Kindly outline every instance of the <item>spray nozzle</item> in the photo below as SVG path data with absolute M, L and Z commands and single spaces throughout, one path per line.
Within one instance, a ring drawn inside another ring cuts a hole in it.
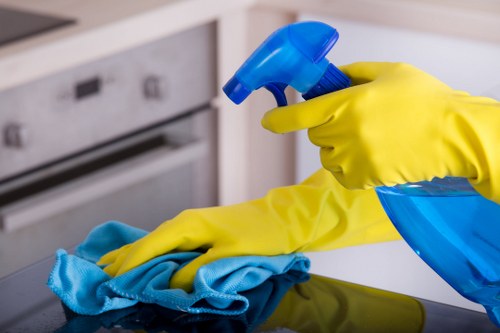
M 332 64 L 325 57 L 337 41 L 339 36 L 337 31 L 333 27 L 321 22 L 308 21 L 295 23 L 282 27 L 269 36 L 252 54 L 225 85 L 223 89 L 226 94 L 234 103 L 239 104 L 245 100 L 254 90 L 264 87 L 273 94 L 279 106 L 288 105 L 284 91 L 288 85 L 303 94 L 304 99 L 309 99 L 330 92 L 342 89 L 350 86 L 350 79 Z

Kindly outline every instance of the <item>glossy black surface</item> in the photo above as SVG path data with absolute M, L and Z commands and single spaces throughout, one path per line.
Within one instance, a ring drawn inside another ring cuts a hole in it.
M 229 317 L 202 314 L 192 315 L 162 308 L 154 305 L 140 304 L 131 308 L 109 312 L 99 316 L 79 316 L 64 307 L 45 285 L 53 260 L 49 259 L 0 280 L 0 332 L 55 332 L 62 333 L 105 332 L 133 332 L 140 330 L 147 332 L 202 332 L 206 333 L 215 332 L 239 333 L 246 332 L 298 332 L 302 333 L 309 332 L 433 332 L 499 332 L 485 314 L 341 281 L 313 275 L 305 282 L 294 284 L 291 280 L 278 277 L 259 288 L 246 292 L 252 306 L 244 315 Z
M 75 22 L 72 20 L 66 19 L 34 13 L 4 7 L 0 7 L 0 46 L 25 38 L 70 24 Z

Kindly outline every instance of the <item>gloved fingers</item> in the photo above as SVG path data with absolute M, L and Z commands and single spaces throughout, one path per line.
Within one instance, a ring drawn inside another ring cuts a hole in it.
M 126 260 L 129 253 L 128 249 L 127 251 L 124 251 L 118 252 L 113 261 L 109 264 L 103 269 L 107 274 L 111 276 L 115 276 L 119 275 L 119 271 L 122 266 L 123 262 Z
M 115 261 L 104 269 L 105 272 L 109 274 L 114 276 L 118 276 L 123 274 L 158 256 L 168 252 L 168 250 L 164 252 L 160 251 L 156 248 L 155 244 L 146 243 L 142 243 L 139 240 L 130 247 L 125 249 L 116 257 Z
M 386 62 L 357 62 L 352 64 L 341 66 L 338 68 L 351 79 L 353 85 L 357 85 L 367 83 L 375 80 L 382 75 L 395 69 L 399 66 L 412 66 L 407 64 L 402 63 Z
M 344 144 L 346 145 L 340 145 L 336 148 L 320 148 L 320 157 L 323 167 L 329 171 L 343 187 L 352 190 L 357 190 L 370 188 L 370 187 L 382 185 L 374 176 L 371 171 L 373 168 L 364 156 L 368 153 L 361 150 L 354 145 Z
M 99 262 L 108 263 L 108 265 L 103 270 L 108 274 L 112 276 L 117 276 L 127 272 L 132 269 L 150 260 L 151 259 L 168 251 L 162 252 L 161 245 L 154 242 L 148 241 L 152 234 L 152 233 L 145 237 L 136 241 L 135 243 L 128 244 L 117 250 L 111 252 L 102 257 Z
M 352 142 L 355 138 L 356 134 L 355 129 L 345 125 L 343 122 L 345 118 L 341 112 L 335 113 L 335 118 L 330 121 L 326 124 L 311 128 L 308 131 L 308 137 L 311 142 L 315 145 L 322 148 L 334 148 L 340 144 L 346 144 Z
M 214 250 L 214 248 L 211 248 L 205 253 L 201 255 L 193 260 L 188 264 L 176 272 L 171 279 L 170 284 L 170 288 L 179 288 L 184 290 L 187 292 L 191 292 L 193 289 L 193 285 L 194 279 L 200 267 L 227 256 L 229 256 L 228 254 L 224 255 L 221 251 Z
M 325 95 L 306 101 L 283 107 L 274 108 L 266 113 L 262 118 L 261 123 L 263 127 L 275 133 L 281 134 L 319 126 L 331 120 L 335 115 L 335 110 L 342 107 L 349 98 L 350 88 Z
M 339 149 L 329 148 L 320 148 L 320 159 L 323 166 L 326 170 L 328 170 L 343 187 L 351 190 L 358 189 L 362 189 L 366 188 L 365 184 L 360 180 L 366 180 L 359 176 L 364 173 L 363 167 L 359 164 L 356 166 L 353 175 L 352 161 L 343 157 Z
M 109 252 L 102 256 L 97 263 L 97 265 L 108 265 L 114 262 L 118 256 L 131 246 L 133 244 L 127 244 L 119 248 Z
M 160 254 L 154 254 L 146 244 L 141 246 L 125 246 L 110 253 L 105 255 L 97 264 L 100 265 L 108 265 L 103 269 L 109 276 L 118 276 L 123 274 L 160 255 L 167 253 L 171 251 L 165 251 Z M 175 249 L 183 252 L 192 250 L 198 248 L 197 246 L 192 246 L 184 247 L 180 246 Z M 132 243 L 127 245 L 133 245 Z
M 169 221 L 146 236 L 131 244 L 129 244 L 102 257 L 99 262 L 109 265 L 103 269 L 108 274 L 114 276 L 121 275 L 138 266 L 158 256 L 174 251 L 190 251 L 208 246 L 210 242 L 208 238 L 209 232 L 201 232 L 191 225 L 187 230 L 185 227 L 188 223 L 176 223 Z
M 335 157 L 335 153 L 336 153 L 334 148 L 330 148 L 326 147 L 328 148 L 321 148 L 320 151 L 320 156 L 321 162 L 324 168 L 326 169 L 336 177 L 343 174 L 343 169 Z

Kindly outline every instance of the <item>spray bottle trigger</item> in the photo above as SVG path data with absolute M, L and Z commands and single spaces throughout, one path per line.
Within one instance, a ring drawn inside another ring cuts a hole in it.
M 265 85 L 265 88 L 272 93 L 279 107 L 280 106 L 287 106 L 287 102 L 285 93 L 285 89 L 288 85 L 285 83 L 276 82 L 272 82 Z

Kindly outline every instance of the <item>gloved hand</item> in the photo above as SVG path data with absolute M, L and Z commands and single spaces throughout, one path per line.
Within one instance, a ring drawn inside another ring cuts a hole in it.
M 309 251 L 326 250 L 361 244 L 399 239 L 399 235 L 387 217 L 381 206 L 374 190 L 360 191 L 349 191 L 339 185 L 332 175 L 325 170 L 321 169 L 300 185 L 273 189 L 263 198 L 231 206 L 186 210 L 171 220 L 165 222 L 152 232 L 141 239 L 103 256 L 97 264 L 108 265 L 104 270 L 111 275 L 119 275 L 157 256 L 173 251 L 204 250 L 203 254 L 178 271 L 172 278 L 170 287 L 191 290 L 195 274 L 199 267 L 220 258 L 245 255 L 275 255 Z
M 273 132 L 284 133 L 308 128 L 310 141 L 319 147 L 322 164 L 346 187 L 352 189 L 364 189 L 375 186 L 430 180 L 435 177 L 455 176 L 468 178 L 481 194 L 500 203 L 500 153 L 497 146 L 500 141 L 500 103 L 492 99 L 471 96 L 464 92 L 456 91 L 428 74 L 408 64 L 396 63 L 356 63 L 339 68 L 354 82 L 352 87 L 312 99 L 302 103 L 274 109 L 264 115 L 262 125 Z

